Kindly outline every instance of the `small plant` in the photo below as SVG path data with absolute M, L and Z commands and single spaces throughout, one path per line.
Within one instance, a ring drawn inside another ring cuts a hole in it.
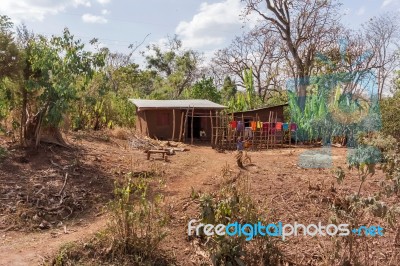
M 354 168 L 358 170 L 358 174 L 361 181 L 358 191 L 357 195 L 360 196 L 361 189 L 363 184 L 366 180 L 368 176 L 370 177 L 374 175 L 375 171 L 376 164 L 380 162 L 382 157 L 380 152 L 377 148 L 370 146 L 362 145 L 357 148 L 352 152 L 349 153 L 348 160 L 350 170 Z
M 256 223 L 266 217 L 260 217 L 261 210 L 254 203 L 250 195 L 250 181 L 248 176 L 241 173 L 236 175 L 230 170 L 227 164 L 222 170 L 222 186 L 217 192 L 210 194 L 204 194 L 200 196 L 200 222 L 207 224 L 227 224 L 232 222 L 245 223 Z M 252 241 L 247 241 L 245 236 L 224 236 L 215 235 L 207 237 L 201 233 L 201 238 L 210 255 L 213 265 L 253 265 L 261 262 L 265 265 L 279 265 L 281 256 L 272 238 L 256 236 Z
M 150 196 L 149 193 L 148 179 L 140 177 L 134 180 L 129 178 L 121 185 L 116 184 L 114 192 L 115 198 L 109 205 L 109 209 L 111 214 L 111 220 L 109 228 L 112 238 L 112 253 L 113 257 L 124 255 L 134 256 L 135 262 L 139 263 L 156 257 L 156 251 L 161 241 L 166 235 L 165 226 L 167 222 L 167 217 L 162 207 L 163 198 L 160 194 Z
M 364 223 L 371 215 L 384 221 L 391 227 L 395 229 L 396 223 L 396 218 L 399 213 L 399 209 L 397 205 L 389 206 L 381 200 L 383 196 L 390 197 L 398 188 L 396 179 L 400 162 L 397 158 L 400 158 L 397 149 L 398 145 L 394 139 L 390 137 L 386 137 L 379 134 L 362 134 L 358 136 L 359 147 L 352 151 L 348 156 L 349 169 L 356 169 L 360 180 L 360 184 L 356 194 L 348 195 L 342 198 L 338 197 L 334 200 L 333 207 L 335 214 L 331 220 L 335 223 L 345 223 L 350 225 L 350 228 L 357 228 Z M 361 265 L 368 264 L 369 259 L 368 255 L 363 257 L 359 250 L 368 250 L 368 247 L 374 244 L 372 238 L 351 234 L 345 237 L 333 239 L 333 251 L 328 255 L 330 264 L 349 265 Z M 383 189 L 371 196 L 363 197 L 361 195 L 362 186 L 367 179 L 375 174 L 377 164 L 382 165 L 382 170 L 386 173 L 387 179 L 392 181 L 391 185 L 382 180 L 381 185 Z M 340 168 L 336 168 L 333 173 L 339 185 L 345 178 L 344 170 Z M 358 241 L 357 238 L 362 238 L 362 241 Z
M 72 265 L 74 265 L 68 262 L 71 258 L 70 259 L 71 254 L 69 254 L 74 252 L 70 252 L 76 247 L 74 243 L 65 243 L 60 249 L 58 253 L 53 262 L 53 265 L 55 266 Z
M 6 149 L 5 149 L 2 147 L 0 147 L 0 161 L 1 161 L 6 157 L 7 153 Z

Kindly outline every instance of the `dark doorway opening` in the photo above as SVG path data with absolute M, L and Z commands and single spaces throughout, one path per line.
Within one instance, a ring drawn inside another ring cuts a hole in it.
M 250 127 L 250 121 L 252 120 L 248 119 L 244 119 L 244 126 L 246 127 Z
M 187 133 L 188 131 L 187 137 L 190 138 L 191 138 L 191 125 L 193 119 L 193 138 L 200 138 L 200 132 L 202 128 L 201 127 L 201 117 L 188 117 L 188 122 L 187 126 L 188 128 Z

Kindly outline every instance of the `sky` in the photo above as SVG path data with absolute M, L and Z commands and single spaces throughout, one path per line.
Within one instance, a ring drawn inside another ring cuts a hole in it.
M 251 18 L 245 24 L 242 18 L 243 4 L 238 0 L 124 0 L 1 0 L 0 9 L 0 14 L 9 16 L 15 24 L 25 23 L 29 29 L 36 33 L 49 36 L 54 35 L 60 35 L 65 27 L 69 28 L 72 34 L 86 42 L 95 37 L 98 38 L 99 42 L 113 51 L 127 52 L 129 44 L 145 43 L 138 50 L 144 50 L 146 44 L 157 43 L 162 44 L 167 37 L 177 35 L 182 41 L 184 46 L 203 52 L 205 56 L 210 56 L 217 50 L 228 46 L 232 39 L 253 25 L 255 20 Z M 389 11 L 400 11 L 400 0 L 341 0 L 342 4 L 343 21 L 346 26 L 353 28 L 357 28 L 371 17 L 379 15 Z M 140 55 L 136 52 L 134 59 L 140 61 Z

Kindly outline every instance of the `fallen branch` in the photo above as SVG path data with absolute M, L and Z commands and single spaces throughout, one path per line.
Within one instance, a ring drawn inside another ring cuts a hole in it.
M 51 164 L 61 169 L 62 170 L 66 170 L 67 168 L 67 166 L 64 166 L 64 167 L 56 163 L 51 159 L 50 160 Z
M 12 225 L 4 229 L 0 230 L 2 232 L 6 232 L 14 228 L 15 226 L 16 225 Z
M 64 183 L 61 190 L 58 195 L 61 196 L 65 188 L 67 181 L 68 177 L 68 173 L 66 173 L 64 181 Z

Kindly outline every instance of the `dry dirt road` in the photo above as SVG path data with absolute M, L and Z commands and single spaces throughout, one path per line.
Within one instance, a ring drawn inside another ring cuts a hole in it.
M 4 191 L 11 188 L 2 185 L 13 180 L 20 180 L 18 174 L 23 170 L 38 173 L 38 169 L 44 170 L 56 167 L 49 162 L 51 158 L 60 165 L 68 165 L 79 155 L 81 175 L 71 180 L 66 189 L 71 192 L 74 187 L 84 188 L 87 197 L 96 202 L 93 206 L 104 205 L 112 196 L 112 184 L 114 179 L 119 178 L 129 171 L 138 171 L 153 168 L 164 171 L 165 186 L 161 191 L 164 195 L 171 214 L 168 236 L 162 243 L 162 248 L 174 256 L 178 265 L 197 265 L 203 254 L 187 239 L 187 221 L 199 216 L 199 207 L 191 203 L 190 195 L 193 190 L 203 193 L 217 190 L 221 182 L 221 169 L 228 167 L 235 173 L 242 171 L 249 176 L 251 183 L 251 193 L 254 201 L 265 205 L 269 210 L 272 220 L 280 220 L 287 223 L 297 221 L 307 224 L 322 221 L 328 222 L 332 214 L 330 207 L 336 197 L 358 191 L 359 180 L 356 172 L 347 170 L 346 159 L 346 149 L 332 148 L 333 165 L 342 167 L 346 173 L 346 178 L 341 186 L 337 184 L 330 169 L 303 169 L 298 166 L 300 154 L 308 150 L 303 147 L 280 149 L 249 153 L 252 159 L 252 165 L 243 170 L 236 166 L 233 152 L 220 153 L 206 146 L 188 146 L 190 151 L 178 153 L 170 158 L 170 162 L 161 161 L 154 154 L 155 160 L 148 161 L 143 151 L 133 150 L 121 140 L 101 141 L 94 139 L 80 139 L 72 143 L 79 147 L 79 152 L 61 155 L 57 150 L 52 152 L 44 151 L 38 156 L 27 157 L 29 162 L 24 164 L 14 163 L 18 171 L 8 170 L 5 163 L 0 164 L 0 188 Z M 69 242 L 89 237 L 106 226 L 107 220 L 106 216 L 95 217 L 99 207 L 85 209 L 85 215 L 77 216 L 77 220 L 82 219 L 81 223 L 67 226 L 69 233 L 64 235 L 64 228 L 55 228 L 45 231 L 29 233 L 14 231 L 0 232 L 0 265 L 38 265 L 59 250 L 61 246 Z M 297 237 L 280 244 L 280 248 L 293 261 L 311 264 L 318 264 L 328 250 L 330 240 Z M 377 241 L 371 255 L 374 261 L 381 263 L 390 260 L 389 248 L 386 243 L 393 243 L 394 233 L 388 230 L 388 236 Z M 363 186 L 363 195 L 372 194 L 379 189 L 379 181 L 385 177 L 380 172 L 368 179 Z M 21 155 L 16 155 L 12 160 L 20 160 Z M 62 175 L 59 176 L 59 186 L 62 186 Z M 1 228 L 1 211 L 0 207 L 0 230 Z M 11 199 L 7 204 L 13 203 Z

